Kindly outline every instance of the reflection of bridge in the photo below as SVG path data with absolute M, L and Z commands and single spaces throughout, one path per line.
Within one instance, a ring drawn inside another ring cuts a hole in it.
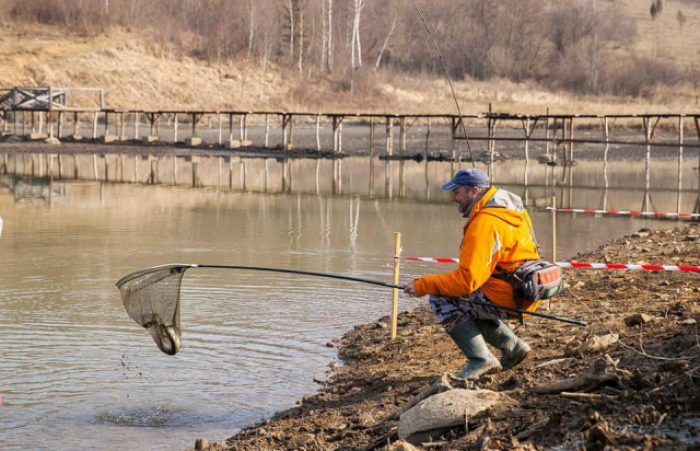
M 263 158 L 259 155 L 239 153 L 213 152 L 210 156 L 101 153 L 37 153 L 0 151 L 0 174 L 25 176 L 50 182 L 54 180 L 84 180 L 97 182 L 155 184 L 183 187 L 201 187 L 234 192 L 285 193 L 331 196 L 340 195 L 376 198 L 397 198 L 427 201 L 448 201 L 439 185 L 469 163 L 444 161 L 382 160 L 366 157 L 328 158 Z M 673 160 L 656 160 L 648 181 L 644 176 L 645 161 L 613 161 L 601 169 L 600 161 L 583 160 L 574 166 L 531 165 L 521 159 L 494 167 L 493 179 L 495 185 L 504 187 L 522 196 L 528 208 L 544 208 L 550 206 L 549 200 L 555 195 L 560 208 L 610 208 L 638 210 L 651 211 L 673 211 L 674 204 L 677 212 L 697 211 L 700 183 L 689 164 L 681 168 L 687 184 L 681 190 L 676 184 L 677 162 Z M 573 179 L 572 172 L 576 175 L 576 184 L 568 185 L 560 180 Z M 486 166 L 478 162 L 477 167 L 486 170 Z
M 10 191 L 12 192 L 15 202 L 27 202 L 32 203 L 36 202 L 52 204 L 58 199 L 64 199 L 67 194 L 67 185 L 64 183 L 53 183 L 48 179 L 33 179 L 28 182 L 19 177 L 12 177 L 8 179 Z

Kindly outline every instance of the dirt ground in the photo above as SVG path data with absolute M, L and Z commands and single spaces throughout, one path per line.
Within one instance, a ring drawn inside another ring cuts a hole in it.
M 524 325 L 515 325 L 515 332 L 533 346 L 535 356 L 514 369 L 482 378 L 473 387 L 507 393 L 517 401 L 514 406 L 493 408 L 481 417 L 468 418 L 465 425 L 420 438 L 414 446 L 423 450 L 546 449 L 577 450 L 683 450 L 700 449 L 700 344 L 698 324 L 700 317 L 700 277 L 694 272 L 568 269 L 564 294 L 554 299 L 548 312 L 544 305 L 539 312 L 587 321 L 587 328 L 539 318 L 527 318 Z M 330 369 L 318 392 L 304 397 L 296 406 L 260 423 L 249 426 L 222 443 L 210 443 L 205 439 L 197 440 L 196 449 L 225 450 L 385 450 L 411 449 L 403 442 L 397 444 L 396 421 L 388 418 L 445 372 L 457 373 L 466 361 L 425 306 L 398 315 L 398 339 L 390 340 L 389 317 L 381 318 L 376 323 L 360 325 L 334 342 L 344 365 Z M 671 265 L 700 265 L 700 225 L 694 223 L 660 231 L 644 230 L 604 245 L 592 253 L 578 256 L 572 260 L 648 263 Z M 618 342 L 597 348 L 590 344 L 612 333 L 620 337 Z

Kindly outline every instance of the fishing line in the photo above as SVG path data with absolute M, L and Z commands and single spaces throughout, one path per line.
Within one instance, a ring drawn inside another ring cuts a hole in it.
M 469 139 L 461 110 L 457 98 L 453 83 L 448 71 L 445 61 L 432 32 L 420 9 L 415 2 L 415 0 L 411 0 L 411 2 L 415 8 L 432 42 L 434 49 L 438 56 L 450 88 L 456 106 L 462 129 L 463 130 L 469 156 L 472 167 L 475 167 L 475 163 L 471 151 Z

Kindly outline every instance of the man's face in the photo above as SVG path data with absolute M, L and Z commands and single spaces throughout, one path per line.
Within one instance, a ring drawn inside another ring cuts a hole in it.
M 464 214 L 467 210 L 470 205 L 478 196 L 479 191 L 477 187 L 466 186 L 464 185 L 460 185 L 452 190 L 452 194 L 451 197 L 452 201 L 458 204 L 458 209 L 460 213 Z

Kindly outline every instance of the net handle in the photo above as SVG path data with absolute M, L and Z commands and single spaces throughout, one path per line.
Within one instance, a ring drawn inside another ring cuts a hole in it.
M 238 269 L 297 274 L 330 278 L 365 283 L 390 288 L 403 290 L 406 286 L 392 284 L 374 280 L 341 275 L 308 271 L 276 268 L 229 265 L 184 264 L 164 264 L 145 268 L 135 271 L 120 279 L 117 283 L 117 287 L 133 279 L 155 271 L 166 269 L 180 268 L 183 272 L 190 268 Z M 506 311 L 517 313 L 521 313 L 561 322 L 582 326 L 588 325 L 585 321 L 575 320 L 536 312 L 532 312 L 478 301 L 470 301 L 479 304 L 485 305 Z

